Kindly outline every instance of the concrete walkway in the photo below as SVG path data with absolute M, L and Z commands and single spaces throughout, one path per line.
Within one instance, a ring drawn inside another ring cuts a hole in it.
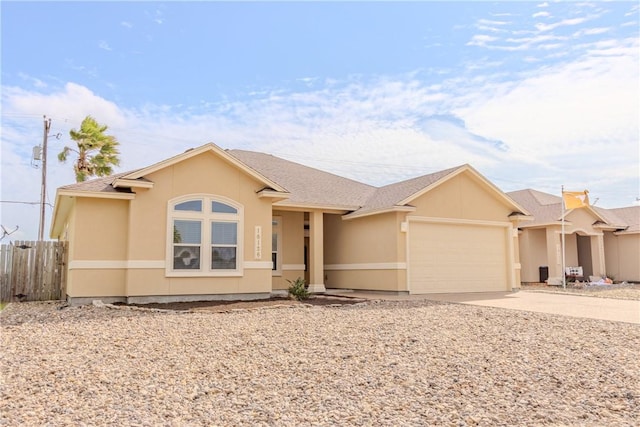
M 624 300 L 552 293 L 518 291 L 520 292 L 498 292 L 476 293 L 409 295 L 396 295 L 383 293 L 351 292 L 341 292 L 332 290 L 334 294 L 377 300 L 430 300 L 501 308 L 561 315 L 576 317 L 640 324 L 640 301 L 634 300 Z

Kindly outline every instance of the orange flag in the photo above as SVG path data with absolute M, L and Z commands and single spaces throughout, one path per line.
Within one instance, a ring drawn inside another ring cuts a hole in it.
M 566 209 L 572 209 L 581 208 L 589 206 L 588 191 L 586 190 L 582 192 L 563 192 L 563 198 L 564 204 Z

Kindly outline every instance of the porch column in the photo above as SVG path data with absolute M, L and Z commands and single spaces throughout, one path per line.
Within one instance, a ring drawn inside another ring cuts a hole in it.
M 515 273 L 514 282 L 512 285 L 512 290 L 521 288 L 522 277 L 521 273 L 522 267 L 520 258 L 519 235 L 519 231 L 517 225 L 517 221 L 509 230 L 511 234 L 512 244 L 513 257 L 514 273 Z
M 309 212 L 309 255 L 308 259 L 309 265 L 309 279 L 310 281 L 308 289 L 310 293 L 321 293 L 326 291 L 324 283 L 324 269 L 323 238 L 324 234 L 323 229 L 323 213 L 320 211 Z
M 605 259 L 604 244 L 604 238 L 603 233 L 599 235 L 593 236 L 590 237 L 591 250 L 592 266 L 593 274 L 599 276 L 605 275 L 606 273 Z
M 561 278 L 564 274 L 562 271 L 562 257 L 561 236 L 561 232 L 558 228 L 548 227 L 546 230 L 547 254 L 547 261 L 549 269 L 549 277 L 556 277 Z

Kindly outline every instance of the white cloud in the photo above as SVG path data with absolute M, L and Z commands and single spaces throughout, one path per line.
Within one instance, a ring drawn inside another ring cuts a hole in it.
M 497 37 L 491 36 L 484 34 L 478 34 L 480 35 L 476 35 L 472 36 L 471 40 L 466 44 L 469 46 L 479 46 L 484 47 L 489 43 L 500 39 Z
M 534 15 L 531 16 L 535 18 L 542 17 L 549 17 L 552 15 L 548 12 L 546 11 L 543 11 L 532 14 Z
M 127 21 L 123 21 L 119 24 L 122 26 L 128 28 L 133 28 L 133 24 Z
M 536 29 L 541 32 L 550 31 L 559 27 L 566 26 L 573 26 L 581 24 L 593 18 L 585 17 L 580 17 L 578 18 L 574 18 L 566 19 L 550 24 L 539 23 L 535 25 Z
M 535 159 L 557 169 L 556 179 L 590 182 L 597 181 L 602 183 L 625 179 L 637 181 L 638 160 L 639 94 L 638 40 L 629 40 L 610 48 L 616 55 L 586 55 L 577 61 L 546 68 L 529 75 L 517 85 L 497 84 L 486 88 L 486 93 L 457 111 L 472 132 L 503 141 L 508 144 L 515 158 Z
M 31 76 L 21 72 L 19 73 L 18 74 L 18 78 L 19 77 L 25 81 L 27 81 L 31 83 L 34 87 L 39 88 L 43 88 L 48 87 L 46 83 L 40 79 Z
M 466 67 L 467 74 L 426 84 L 417 73 L 367 80 L 353 78 L 345 82 L 317 79 L 302 91 L 264 90 L 244 99 L 211 102 L 205 98 L 198 106 L 144 105 L 124 107 L 72 82 L 60 88 L 33 89 L 2 87 L 2 199 L 39 201 L 39 172 L 29 165 L 30 149 L 42 139 L 42 114 L 53 117 L 53 133 L 61 132 L 64 139 L 51 141 L 49 175 L 49 199 L 52 203 L 56 187 L 73 182 L 72 166 L 58 163 L 54 155 L 69 143 L 68 130 L 77 127 L 87 113 L 108 126 L 121 142 L 122 171 L 145 166 L 210 141 L 226 148 L 239 148 L 266 152 L 376 185 L 380 185 L 469 162 L 506 191 L 529 187 L 552 192 L 562 183 L 582 188 L 588 183 L 594 197 L 600 197 L 602 206 L 629 204 L 628 195 L 637 192 L 638 149 L 638 40 L 608 40 L 576 46 L 583 54 L 577 61 L 560 63 L 517 76 L 501 73 L 500 63 L 486 58 L 477 62 L 486 66 Z M 36 236 L 38 209 L 29 205 L 2 205 L 1 223 L 8 226 L 19 225 L 24 236 Z M 519 43 L 552 42 L 553 36 L 546 34 Z
M 592 28 L 582 29 L 578 31 L 573 34 L 574 37 L 578 37 L 596 35 L 603 34 L 608 32 L 612 29 L 605 27 L 600 27 L 596 28 Z
M 101 40 L 98 45 L 100 49 L 106 50 L 108 51 L 112 51 L 112 49 L 106 41 L 102 40 Z

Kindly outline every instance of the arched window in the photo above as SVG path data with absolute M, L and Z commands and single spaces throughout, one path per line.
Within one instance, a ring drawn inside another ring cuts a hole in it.
M 167 265 L 167 274 L 173 276 L 212 276 L 237 275 L 241 273 L 242 244 L 242 220 L 243 210 L 241 205 L 223 197 L 207 195 L 180 197 L 169 202 L 169 212 L 168 219 L 169 239 L 168 256 L 171 260 Z

